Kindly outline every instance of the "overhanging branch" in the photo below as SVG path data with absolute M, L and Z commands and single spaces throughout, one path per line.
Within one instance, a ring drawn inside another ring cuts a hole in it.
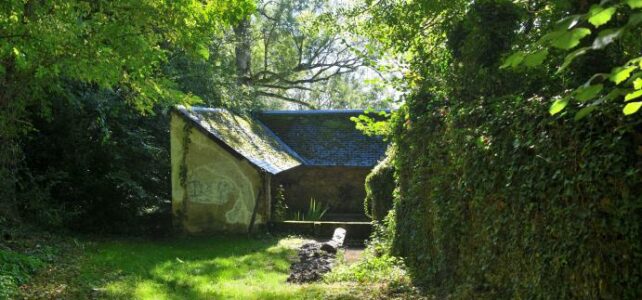
M 316 107 L 312 104 L 296 99 L 281 95 L 263 91 L 258 91 L 257 94 L 262 96 L 280 99 L 281 100 L 297 104 L 307 107 L 311 109 L 316 109 Z

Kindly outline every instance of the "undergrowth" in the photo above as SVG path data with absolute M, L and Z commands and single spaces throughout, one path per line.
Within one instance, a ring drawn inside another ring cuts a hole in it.
M 405 299 L 418 299 L 427 298 L 413 284 L 410 276 L 407 272 L 403 259 L 390 254 L 392 245 L 391 243 L 394 232 L 395 220 L 395 212 L 391 209 L 383 221 L 379 222 L 373 222 L 373 233 L 366 245 L 362 258 L 358 261 L 352 264 L 340 264 L 330 273 L 323 278 L 326 283 L 348 282 L 352 282 L 366 286 L 379 285 L 379 297 L 388 298 L 395 298 L 395 295 L 399 295 Z
M 20 286 L 26 283 L 31 277 L 34 274 L 46 264 L 38 257 L 21 254 L 14 251 L 0 249 L 0 299 L 8 299 L 16 295 Z

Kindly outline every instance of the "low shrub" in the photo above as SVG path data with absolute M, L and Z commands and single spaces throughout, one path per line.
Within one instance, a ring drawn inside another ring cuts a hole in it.
M 11 298 L 16 295 L 20 286 L 26 283 L 33 274 L 44 266 L 44 262 L 37 258 L 25 255 L 9 250 L 4 250 L 0 249 L 0 299 L 6 299 Z
M 394 166 L 392 162 L 393 154 L 394 150 L 389 150 L 385 159 L 378 163 L 366 178 L 365 185 L 366 196 L 364 200 L 364 208 L 366 215 L 377 221 L 381 221 L 392 207 L 393 201 L 393 193 L 395 188 L 394 173 Z

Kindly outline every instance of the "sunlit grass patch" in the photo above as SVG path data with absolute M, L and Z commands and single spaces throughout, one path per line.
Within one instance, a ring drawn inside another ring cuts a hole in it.
M 309 284 L 290 284 L 286 282 L 291 262 L 298 259 L 296 249 L 308 240 L 290 237 L 280 238 L 268 236 L 256 238 L 224 236 L 217 237 L 175 238 L 160 241 L 144 239 L 112 239 L 90 240 L 82 243 L 83 247 L 69 253 L 56 264 L 56 268 L 38 275 L 24 292 L 25 299 L 215 299 L 387 299 L 392 282 L 395 295 L 405 283 L 405 273 L 395 267 L 393 260 L 370 259 L 347 266 L 341 263 L 342 256 L 340 251 L 335 272 L 327 274 L 327 280 Z M 392 298 L 409 299 L 405 295 Z
M 80 280 L 87 280 L 96 284 L 101 297 L 116 299 L 315 299 L 322 298 L 323 290 L 319 285 L 292 285 L 286 283 L 290 264 L 296 256 L 295 250 L 304 240 L 295 238 L 271 238 L 253 239 L 241 237 L 222 237 L 204 238 L 177 239 L 166 241 L 126 240 L 98 242 L 94 244 L 82 263 Z

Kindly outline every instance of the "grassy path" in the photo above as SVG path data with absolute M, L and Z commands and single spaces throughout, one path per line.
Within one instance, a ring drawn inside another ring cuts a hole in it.
M 22 288 L 23 296 L 28 299 L 54 298 L 75 299 L 363 299 L 382 298 L 384 287 L 377 283 L 366 284 L 348 281 L 299 285 L 286 283 L 290 263 L 296 258 L 295 249 L 302 243 L 302 239 L 266 237 L 255 239 L 222 236 L 211 238 L 183 238 L 160 241 L 121 239 L 86 242 L 83 247 L 66 253 L 64 259 L 38 274 L 30 283 Z

